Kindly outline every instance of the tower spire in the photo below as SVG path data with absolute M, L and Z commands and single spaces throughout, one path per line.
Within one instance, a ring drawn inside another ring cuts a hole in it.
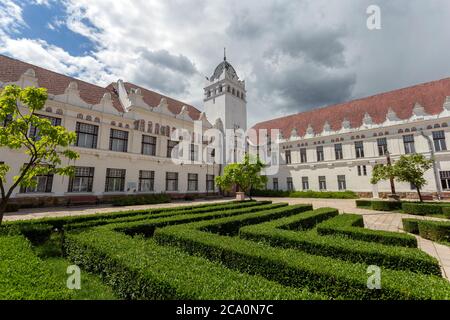
M 224 61 L 226 61 L 226 47 L 224 47 Z

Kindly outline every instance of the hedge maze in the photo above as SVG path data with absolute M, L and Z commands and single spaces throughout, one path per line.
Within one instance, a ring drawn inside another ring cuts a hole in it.
M 247 201 L 188 207 L 128 212 L 93 216 L 38 220 L 33 222 L 6 224 L 0 236 L 29 249 L 24 251 L 33 258 L 21 256 L 14 259 L 13 264 L 27 264 L 23 260 L 36 261 L 45 274 L 45 261 L 36 256 L 30 248 L 55 236 L 55 227 L 60 237 L 62 258 L 69 264 L 76 264 L 85 272 L 95 275 L 121 299 L 372 299 L 450 299 L 450 283 L 442 277 L 437 260 L 418 249 L 416 240 L 412 235 L 364 229 L 361 216 L 346 214 L 339 215 L 336 209 L 328 208 L 313 209 L 311 205 L 289 205 L 281 203 Z M 367 289 L 368 265 L 375 265 L 381 268 L 381 289 Z M 70 299 L 71 295 L 59 284 L 53 283 L 54 288 L 49 285 L 44 297 Z M 24 289 L 23 295 L 3 294 L 2 298 L 41 298 Z M 0 284 L 3 285 L 3 266 L 0 261 Z M 45 277 L 34 289 L 52 280 Z M 12 253 L 1 246 L 0 255 Z

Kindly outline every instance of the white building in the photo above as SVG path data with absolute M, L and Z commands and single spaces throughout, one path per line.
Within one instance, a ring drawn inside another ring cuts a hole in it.
M 72 148 L 80 154 L 80 159 L 76 161 L 76 176 L 72 178 L 57 176 L 39 176 L 37 188 L 17 189 L 13 195 L 14 200 L 21 203 L 44 204 L 63 204 L 80 198 L 106 200 L 116 196 L 165 192 L 174 197 L 182 197 L 193 194 L 210 195 L 218 192 L 213 179 L 223 170 L 219 156 L 203 138 L 202 133 L 194 132 L 194 126 L 199 125 L 202 132 L 214 127 L 221 130 L 230 126 L 246 127 L 245 83 L 238 78 L 232 66 L 226 60 L 217 67 L 204 92 L 211 92 L 220 86 L 222 92 L 217 91 L 205 97 L 207 114 L 192 106 L 121 80 L 104 87 L 88 83 L 4 56 L 0 54 L 0 89 L 9 84 L 24 86 L 46 87 L 50 96 L 45 107 L 39 114 L 49 119 L 56 125 L 62 125 L 70 131 L 77 132 L 77 142 Z M 0 152 L 0 161 L 12 166 L 6 180 L 10 182 L 27 160 L 23 150 L 14 151 L 4 148 Z M 171 160 L 172 151 L 178 142 L 170 136 L 176 129 L 185 131 L 194 141 L 176 163 Z
M 257 130 L 266 129 L 270 133 L 271 129 L 279 129 L 282 134 L 279 138 L 280 162 L 279 172 L 269 178 L 268 189 L 293 190 L 352 190 L 366 197 L 386 197 L 391 191 L 389 180 L 375 185 L 370 184 L 372 169 L 377 163 L 386 163 L 388 151 L 393 162 L 402 155 L 410 153 L 420 153 L 429 158 L 434 155 L 435 168 L 425 173 L 428 183 L 424 189 L 425 194 L 435 196 L 439 193 L 445 197 L 450 195 L 450 151 L 448 151 L 450 140 L 449 122 L 450 118 L 450 78 L 447 78 L 348 102 L 317 109 L 260 123 L 253 127 Z M 402 197 L 417 197 L 414 187 L 406 183 L 395 182 L 396 190 Z

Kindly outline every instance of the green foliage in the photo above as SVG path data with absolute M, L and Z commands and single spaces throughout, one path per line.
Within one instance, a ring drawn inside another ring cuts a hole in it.
M 72 161 L 78 158 L 78 154 L 68 147 L 76 141 L 76 133 L 67 131 L 63 126 L 53 126 L 51 121 L 38 115 L 39 111 L 43 109 L 47 98 L 46 89 L 30 87 L 23 89 L 14 85 L 7 85 L 0 93 L 0 123 L 6 122 L 6 126 L 0 126 L 0 148 L 7 148 L 15 150 L 22 149 L 27 156 L 26 164 L 20 169 L 19 173 L 10 183 L 9 190 L 7 186 L 6 176 L 10 168 L 7 163 L 0 165 L 0 189 L 1 193 L 0 214 L 0 224 L 8 201 L 14 189 L 19 186 L 26 187 L 32 187 L 37 185 L 36 176 L 49 174 L 72 175 L 74 171 L 73 166 L 62 166 L 62 157 Z M 30 127 L 36 128 L 36 136 L 30 133 Z
M 240 236 L 243 238 L 256 241 L 263 241 L 273 246 L 277 246 L 285 248 L 292 248 L 306 252 L 310 254 L 325 256 L 358 263 L 363 263 L 376 265 L 398 270 L 407 270 L 421 273 L 439 275 L 441 274 L 440 267 L 438 261 L 420 250 L 416 249 L 388 246 L 370 242 L 360 241 L 338 236 L 320 236 L 313 230 L 306 232 L 303 231 L 313 227 L 322 221 L 326 220 L 338 214 L 336 209 L 328 208 L 321 208 L 316 210 L 256 225 L 247 226 L 240 229 Z
M 15 300 L 54 299 L 67 299 L 71 296 L 69 290 L 65 287 L 65 283 L 59 282 L 47 267 L 43 261 L 36 257 L 27 239 L 20 235 L 14 236 L 0 236 L 0 300 L 7 299 Z
M 234 186 L 238 186 L 239 190 L 247 194 L 253 189 L 261 189 L 267 182 L 267 177 L 259 174 L 264 167 L 264 165 L 259 158 L 251 159 L 249 155 L 245 155 L 244 159 L 242 163 L 236 163 L 228 164 L 224 169 L 223 175 L 215 178 L 216 185 L 225 190 L 231 191 Z
M 444 221 L 440 221 L 420 220 L 418 223 L 419 235 L 424 238 L 434 241 L 443 242 L 450 242 L 450 222 Z
M 289 299 L 300 300 L 321 298 L 321 296 L 309 293 L 305 290 L 286 287 L 262 277 L 244 274 L 231 270 L 220 264 L 208 261 L 199 257 L 191 256 L 173 248 L 160 246 L 151 240 L 147 240 L 137 237 L 133 238 L 107 229 L 107 227 L 102 227 L 79 234 L 70 234 L 66 236 L 65 248 L 66 254 L 75 263 L 92 272 L 102 275 L 105 282 L 111 285 L 118 296 L 124 299 L 222 299 L 226 300 L 245 299 Z
M 162 193 L 160 194 L 155 194 L 135 196 L 127 196 L 116 198 L 113 201 L 113 205 L 116 206 L 122 206 L 141 205 L 154 204 L 167 203 L 171 202 L 171 199 L 169 195 Z
M 333 298 L 358 299 L 446 299 L 450 298 L 450 284 L 445 280 L 437 276 L 417 274 L 411 272 L 392 270 L 382 268 L 382 290 L 371 290 L 367 288 L 367 265 L 358 263 L 352 263 L 331 258 L 308 254 L 297 250 L 276 248 L 259 243 L 238 238 L 219 235 L 199 230 L 209 227 L 206 222 L 197 222 L 192 224 L 172 226 L 156 230 L 154 237 L 159 244 L 176 246 L 190 254 L 203 256 L 210 260 L 217 261 L 230 268 L 249 274 L 259 275 L 287 286 L 299 288 L 314 288 L 315 292 L 322 293 Z M 210 223 L 216 224 L 217 220 Z M 289 206 L 285 209 L 289 212 Z M 223 221 L 228 223 L 229 219 Z
M 387 245 L 410 247 L 417 248 L 417 242 L 416 238 L 410 235 L 393 232 L 365 229 L 362 216 L 354 214 L 343 214 L 324 222 L 317 227 L 317 232 L 321 235 L 341 235 L 352 239 L 370 242 L 375 242 Z
M 421 220 L 405 218 L 403 220 L 402 218 L 403 229 L 404 231 L 409 233 L 418 234 L 419 232 L 418 222 Z
M 408 155 L 403 155 L 392 165 L 377 164 L 373 169 L 371 180 L 372 185 L 382 180 L 386 180 L 393 178 L 400 182 L 407 182 L 412 184 L 416 187 L 421 203 L 422 201 L 422 197 L 420 191 L 427 183 L 427 181 L 424 177 L 424 173 L 432 167 L 433 159 L 427 159 L 421 154 L 412 154 Z
M 450 206 L 450 204 L 446 204 L 442 203 L 443 204 L 421 203 L 416 203 L 404 202 L 402 205 L 402 210 L 406 213 L 416 215 L 420 215 L 422 216 L 427 215 L 442 214 L 442 211 L 445 205 Z
M 271 197 L 279 197 L 302 198 L 323 198 L 346 199 L 353 199 L 358 198 L 357 194 L 352 191 L 340 191 L 336 192 L 328 191 L 314 191 L 310 190 L 306 191 L 294 191 L 272 190 L 252 190 L 252 196 Z
M 372 200 L 355 200 L 355 203 L 356 207 L 363 208 L 370 208 L 372 203 Z
M 371 207 L 373 210 L 384 211 L 391 211 L 400 210 L 402 206 L 402 203 L 398 201 L 372 201 L 371 206 Z

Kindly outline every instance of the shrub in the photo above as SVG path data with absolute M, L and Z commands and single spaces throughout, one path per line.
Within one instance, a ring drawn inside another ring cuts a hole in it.
M 271 245 L 278 246 L 285 248 L 294 248 L 315 255 L 327 256 L 348 261 L 371 264 L 377 265 L 399 270 L 407 270 L 420 273 L 440 275 L 441 273 L 438 261 L 425 253 L 417 249 L 399 247 L 387 246 L 381 244 L 354 240 L 342 237 L 328 236 L 320 236 L 315 232 L 300 232 L 291 230 L 298 230 L 298 225 L 304 225 L 311 226 L 321 220 L 329 218 L 337 214 L 337 210 L 329 208 L 322 208 L 316 210 L 256 225 L 247 226 L 240 229 L 240 236 L 243 238 L 256 241 L 263 241 Z
M 141 205 L 154 204 L 167 203 L 171 201 L 171 197 L 166 194 L 150 194 L 150 195 L 128 196 L 117 198 L 112 201 L 113 206 L 120 206 Z
M 5 213 L 6 212 L 16 212 L 20 209 L 20 205 L 12 203 L 8 203 L 6 207 Z
M 325 198 L 348 199 L 353 199 L 358 198 L 357 194 L 352 191 L 341 191 L 337 192 L 327 191 L 314 191 L 310 190 L 306 191 L 294 191 L 272 190 L 253 190 L 252 193 L 253 196 L 274 197 L 281 197 L 304 198 Z
M 64 287 L 64 283 L 59 282 L 46 267 L 44 263 L 34 254 L 28 241 L 20 234 L 15 236 L 0 236 L 0 300 L 6 299 L 10 300 L 35 299 L 66 299 L 70 297 L 70 291 Z
M 443 206 L 442 209 L 442 213 L 446 218 L 450 219 L 450 206 Z
M 271 247 L 263 244 L 232 237 L 223 236 L 198 230 L 198 228 L 206 228 L 205 222 L 197 222 L 191 224 L 173 226 L 157 229 L 154 236 L 156 241 L 161 244 L 176 246 L 191 254 L 201 255 L 211 260 L 218 261 L 229 268 L 236 269 L 248 274 L 260 275 L 290 287 L 311 288 L 330 297 L 350 299 L 450 299 L 450 284 L 444 279 L 431 275 L 425 275 L 402 271 L 382 269 L 382 288 L 378 290 L 367 289 L 367 264 L 351 263 L 332 258 L 313 255 L 291 249 L 283 249 Z
M 355 200 L 356 207 L 363 207 L 361 208 L 367 207 L 371 207 L 372 201 L 373 200 L 363 200 L 357 199 L 359 200 Z
M 120 212 L 103 213 L 92 215 L 86 215 L 72 216 L 48 218 L 44 218 L 28 220 L 24 220 L 11 222 L 5 222 L 2 226 L 9 226 L 13 225 L 16 226 L 33 225 L 42 223 L 46 224 L 50 224 L 55 228 L 61 229 L 63 226 L 78 223 L 84 223 L 93 222 L 94 226 L 96 221 L 102 224 L 100 221 L 131 217 L 140 217 L 147 218 L 159 214 L 163 215 L 164 214 L 170 215 L 176 213 L 181 213 L 182 211 L 195 210 L 201 210 L 199 209 L 207 210 L 218 207 L 236 207 L 251 206 L 255 204 L 255 201 L 232 201 L 230 202 L 222 202 L 209 204 L 209 203 L 201 205 L 192 205 L 176 207 L 158 208 L 153 209 L 118 211 Z M 269 201 L 261 201 L 257 204 L 272 203 Z M 109 223 L 112 221 L 108 221 L 104 223 Z
M 399 201 L 385 201 L 379 200 L 381 201 L 372 201 L 371 203 L 371 207 L 373 210 L 384 211 L 391 211 L 400 210 L 402 206 L 402 203 Z
M 108 226 L 117 231 L 123 232 L 129 235 L 141 234 L 148 237 L 152 236 L 156 228 L 170 225 L 186 223 L 197 221 L 215 219 L 223 217 L 232 216 L 249 213 L 274 209 L 287 206 L 287 203 L 276 203 L 274 204 L 262 205 L 245 208 L 222 210 L 200 214 L 193 214 L 179 215 L 144 221 L 112 224 Z
M 421 220 L 414 219 L 410 219 L 404 218 L 403 220 L 402 218 L 403 230 L 406 232 L 416 234 L 420 233 L 419 232 L 418 222 Z
M 444 221 L 438 221 L 422 220 L 418 222 L 419 234 L 421 237 L 435 241 L 441 241 L 450 242 L 450 222 Z
M 351 238 L 357 240 L 372 242 L 376 242 L 388 245 L 410 247 L 417 247 L 417 242 L 416 238 L 410 235 L 393 232 L 365 229 L 364 228 L 363 218 L 361 215 L 349 214 L 343 214 L 322 223 L 317 226 L 317 232 L 321 235 L 339 235 Z
M 65 251 L 68 257 L 75 263 L 92 272 L 101 274 L 105 282 L 112 286 L 113 290 L 122 298 L 127 299 L 225 299 L 229 300 L 242 299 L 291 299 L 295 300 L 306 299 L 317 299 L 323 297 L 303 290 L 286 287 L 259 276 L 243 274 L 202 258 L 188 255 L 174 248 L 158 246 L 152 239 L 147 240 L 137 237 L 133 238 L 107 229 L 107 227 L 101 227 L 78 234 L 68 234 L 65 240 Z
M 442 214 L 442 209 L 444 208 L 444 204 L 440 204 L 420 203 L 416 203 L 404 202 L 402 205 L 402 210 L 406 213 L 416 215 L 420 215 L 422 216 L 427 215 L 438 214 Z

